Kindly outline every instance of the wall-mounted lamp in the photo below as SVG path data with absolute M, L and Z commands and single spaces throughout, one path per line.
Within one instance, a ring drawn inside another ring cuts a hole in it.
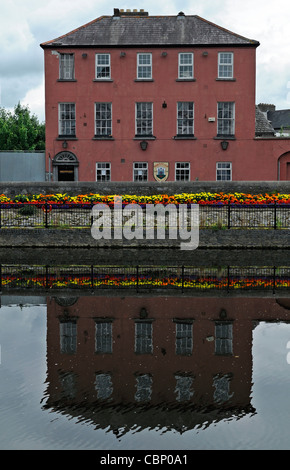
M 126 52 L 120 52 L 120 57 L 125 57 L 126 56 Z
M 203 57 L 207 57 L 208 56 L 208 52 L 206 51 L 205 50 L 202 54 Z
M 82 56 L 83 59 L 87 58 L 87 53 L 83 53 Z
M 162 105 L 163 108 L 167 108 L 167 103 L 164 101 Z
M 147 141 L 141 141 L 140 144 L 141 149 L 144 151 L 147 149 L 148 143 Z
M 221 146 L 223 150 L 227 150 L 229 142 L 228 144 L 228 141 L 225 141 L 225 140 L 221 142 Z
M 65 150 L 68 146 L 68 144 L 66 140 L 62 143 L 62 146 Z
M 165 51 L 164 50 L 161 54 L 162 57 L 166 57 L 167 56 L 167 52 Z

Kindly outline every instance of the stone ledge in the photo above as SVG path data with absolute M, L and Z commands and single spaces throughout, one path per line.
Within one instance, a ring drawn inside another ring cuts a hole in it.
M 96 240 L 92 237 L 90 229 L 7 229 L 5 228 L 0 230 L 0 244 L 2 248 L 31 248 L 35 247 L 60 248 L 88 248 L 117 249 L 128 249 L 132 248 L 140 250 L 147 249 L 168 249 L 179 250 L 181 241 L 185 243 L 185 240 L 130 240 Z M 220 230 L 202 229 L 199 233 L 199 249 L 240 249 L 244 248 L 267 249 L 281 249 L 285 250 L 290 248 L 290 235 L 289 230 L 255 230 L 240 229 Z

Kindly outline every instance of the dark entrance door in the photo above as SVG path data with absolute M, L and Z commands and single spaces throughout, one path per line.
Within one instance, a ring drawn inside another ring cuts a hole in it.
M 58 181 L 74 181 L 74 166 L 72 165 L 62 165 L 58 166 Z

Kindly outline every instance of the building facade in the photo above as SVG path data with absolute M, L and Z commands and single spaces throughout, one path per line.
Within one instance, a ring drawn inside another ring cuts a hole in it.
M 266 117 L 255 105 L 256 49 L 260 43 L 231 32 L 197 16 L 187 16 L 181 12 L 176 16 L 151 16 L 145 11 L 123 11 L 115 8 L 113 16 L 103 16 L 63 36 L 41 44 L 45 58 L 46 146 L 47 177 L 54 181 L 162 181 L 277 180 L 290 179 L 290 142 L 286 139 L 279 139 L 279 146 L 273 129 Z

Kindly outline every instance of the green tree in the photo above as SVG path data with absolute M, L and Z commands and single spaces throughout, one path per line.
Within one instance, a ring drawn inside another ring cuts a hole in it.
M 0 150 L 15 150 L 13 151 L 22 150 L 26 151 L 39 150 L 45 150 L 45 124 L 40 122 L 35 114 L 31 114 L 29 108 L 18 103 L 14 108 L 14 112 L 12 113 L 4 108 L 0 108 Z

